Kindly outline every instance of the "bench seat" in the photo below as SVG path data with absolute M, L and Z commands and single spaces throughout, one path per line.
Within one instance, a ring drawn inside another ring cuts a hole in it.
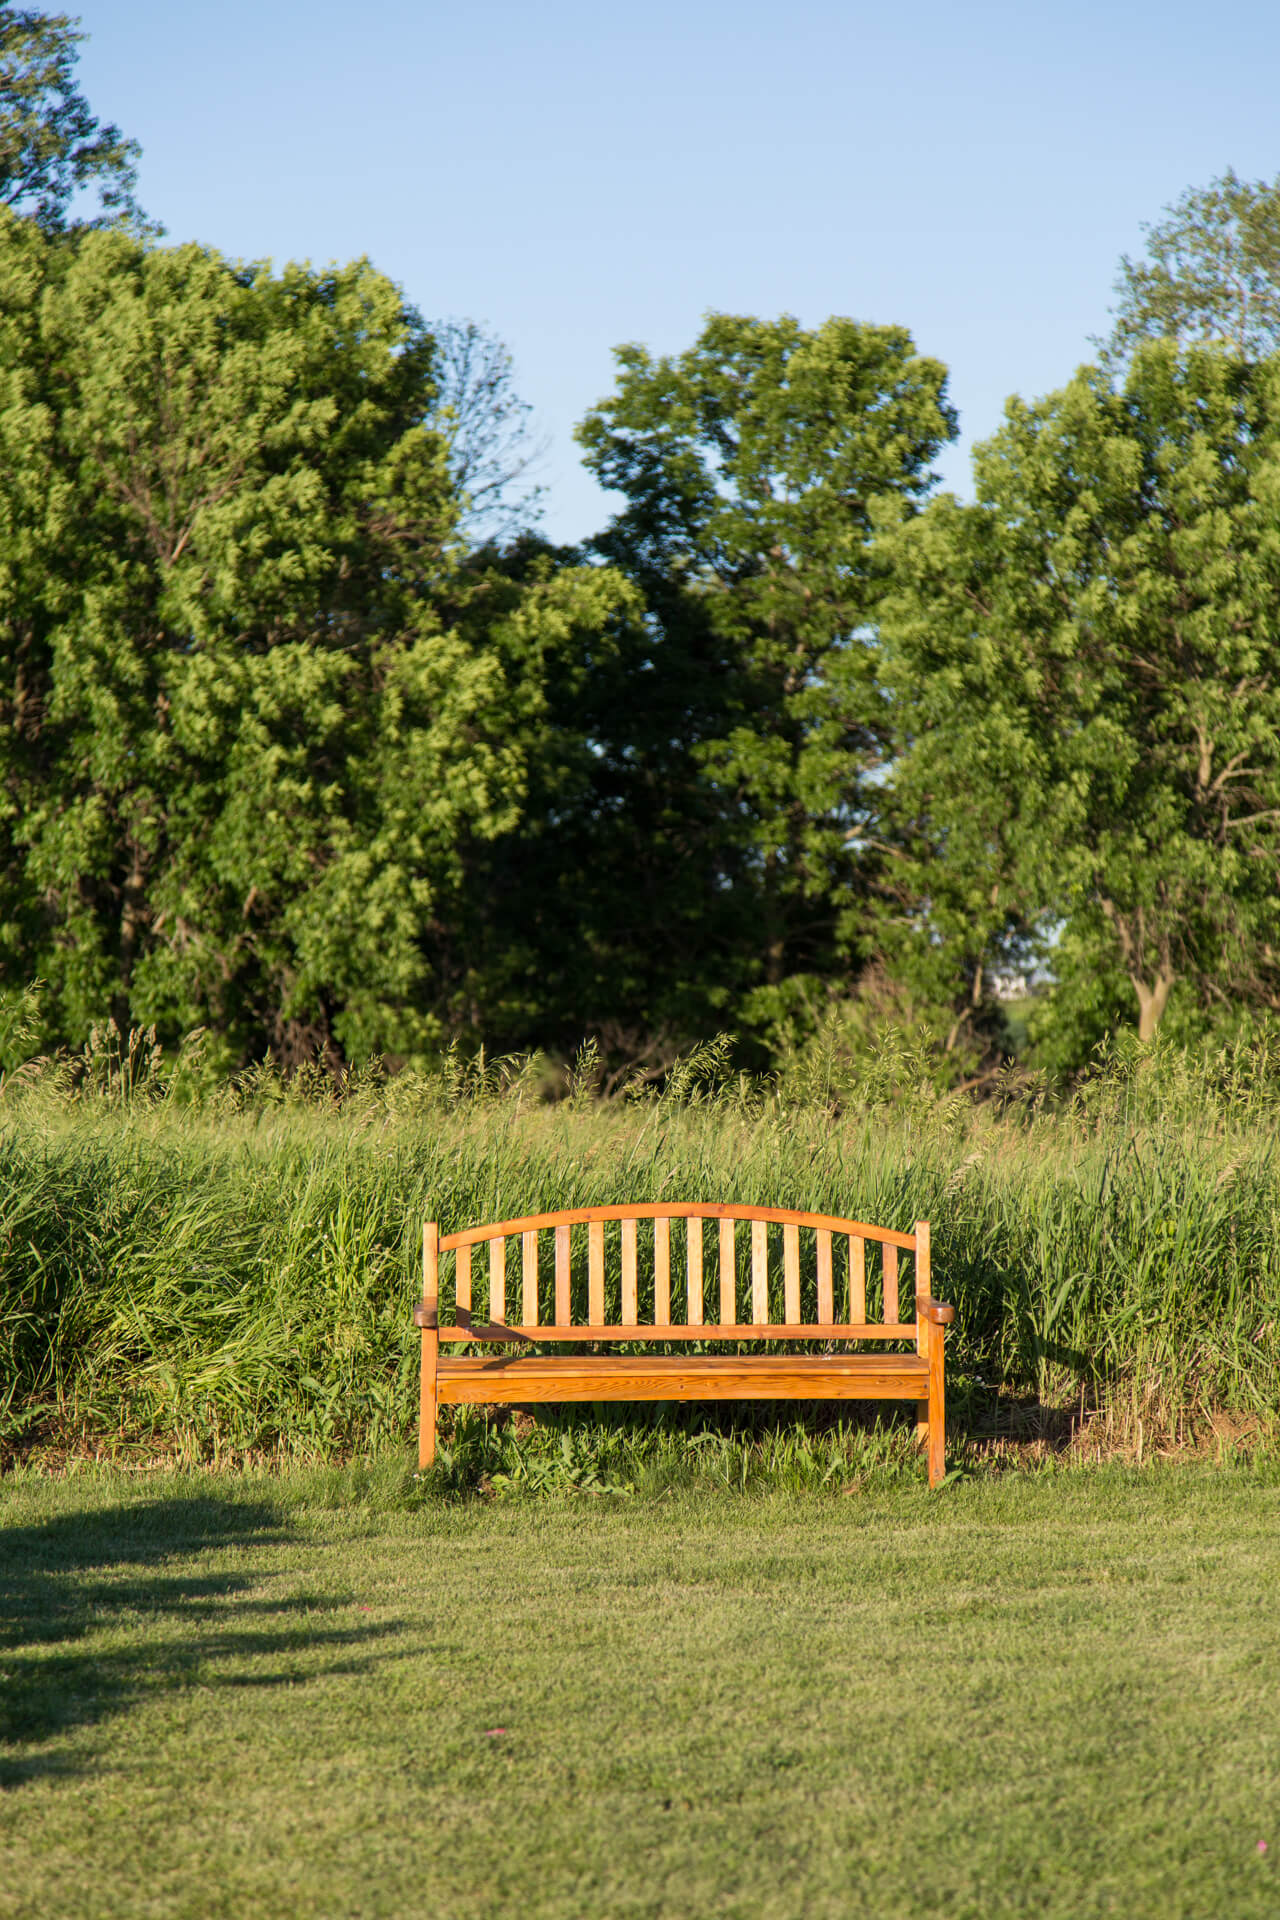
M 539 1355 L 439 1358 L 436 1389 L 441 1403 L 510 1404 L 545 1401 L 623 1401 L 800 1399 L 815 1400 L 897 1399 L 920 1402 L 929 1396 L 929 1361 L 915 1354 L 747 1355 Z

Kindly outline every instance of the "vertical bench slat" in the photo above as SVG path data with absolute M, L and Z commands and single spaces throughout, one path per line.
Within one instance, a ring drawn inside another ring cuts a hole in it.
M 455 1255 L 455 1307 L 458 1314 L 469 1314 L 471 1307 L 471 1246 L 457 1248 Z
M 721 1325 L 732 1325 L 737 1323 L 736 1290 L 736 1221 L 732 1218 L 721 1218 L 719 1226 L 720 1306 L 719 1316 Z
M 832 1325 L 834 1316 L 832 1264 L 832 1233 L 828 1230 L 818 1229 L 816 1233 L 817 1265 L 817 1322 L 822 1325 Z
M 797 1225 L 784 1225 L 783 1234 L 784 1285 L 784 1323 L 789 1324 L 799 1324 L 800 1317 L 799 1230 Z
M 850 1235 L 849 1240 L 850 1287 L 849 1325 L 866 1325 L 865 1241 L 862 1236 Z
M 604 1325 L 604 1224 L 601 1220 L 588 1223 L 588 1265 L 589 1299 L 588 1324 L 592 1326 Z
M 636 1326 L 638 1317 L 637 1278 L 637 1222 L 633 1219 L 624 1219 L 621 1223 L 621 1320 L 623 1325 Z
M 898 1323 L 898 1247 L 885 1242 L 882 1246 L 883 1272 L 883 1295 L 884 1307 L 883 1320 L 886 1325 Z
M 660 1326 L 670 1325 L 670 1222 L 669 1218 L 657 1217 L 654 1223 L 654 1324 Z
M 535 1230 L 522 1233 L 522 1323 L 531 1326 L 537 1325 L 539 1316 L 538 1289 L 538 1234 Z
M 436 1445 L 438 1363 L 439 1341 L 436 1329 L 439 1319 L 438 1280 L 438 1252 L 439 1228 L 437 1222 L 424 1222 L 422 1270 L 423 1278 L 422 1292 L 424 1319 L 421 1335 L 420 1390 L 419 1470 L 425 1470 L 434 1462 Z
M 687 1221 L 687 1323 L 691 1325 L 703 1324 L 702 1218 L 690 1217 Z
M 505 1290 L 506 1238 L 499 1237 L 489 1241 L 489 1319 L 492 1324 L 505 1324 L 506 1312 Z
M 555 1227 L 555 1324 L 568 1325 L 572 1323 L 570 1291 L 571 1228 L 567 1225 Z
M 752 1224 L 752 1319 L 754 1324 L 762 1325 L 768 1322 L 768 1229 L 766 1221 L 754 1220 Z

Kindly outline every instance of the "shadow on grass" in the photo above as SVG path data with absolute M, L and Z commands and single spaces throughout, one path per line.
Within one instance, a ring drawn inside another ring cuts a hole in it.
M 52 1741 L 123 1711 L 151 1694 L 194 1684 L 242 1689 L 293 1684 L 325 1673 L 365 1671 L 373 1655 L 354 1652 L 395 1628 L 320 1626 L 315 1616 L 343 1606 L 334 1596 L 294 1592 L 284 1599 L 263 1591 L 268 1576 L 253 1565 L 247 1549 L 280 1544 L 291 1538 L 273 1505 L 203 1494 L 66 1513 L 37 1524 L 0 1530 L 0 1788 L 77 1770 L 81 1760 Z M 208 1566 L 208 1558 L 235 1547 L 246 1549 L 243 1564 L 234 1571 Z M 272 1667 L 249 1674 L 217 1669 L 268 1655 Z M 317 1666 L 316 1648 L 349 1655 Z

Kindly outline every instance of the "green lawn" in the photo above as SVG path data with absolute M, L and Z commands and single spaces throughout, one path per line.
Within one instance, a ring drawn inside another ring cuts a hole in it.
M 531 1500 L 407 1510 L 399 1472 L 278 1478 L 12 1476 L 1 1482 L 0 1913 L 52 1915 L 633 1916 L 1161 1916 L 1274 1916 L 1280 1909 L 1280 1478 L 1275 1471 L 1173 1467 L 976 1478 L 929 1497 L 914 1478 L 848 1495 Z

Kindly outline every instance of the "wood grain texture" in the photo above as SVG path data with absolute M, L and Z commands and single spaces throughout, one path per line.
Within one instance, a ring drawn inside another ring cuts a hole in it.
M 723 1217 L 719 1223 L 719 1240 L 720 1322 L 724 1325 L 736 1324 L 737 1320 L 736 1291 L 736 1221 L 731 1217 Z
M 788 1323 L 800 1322 L 799 1230 L 795 1224 L 786 1224 L 783 1230 L 784 1316 Z
M 763 1325 L 768 1320 L 768 1223 L 754 1219 L 751 1224 L 752 1234 L 752 1322 L 757 1325 Z
M 865 1238 L 860 1235 L 850 1236 L 849 1245 L 850 1277 L 849 1319 L 850 1323 L 866 1323 L 866 1291 Z
M 590 1326 L 599 1327 L 604 1323 L 604 1223 L 600 1220 L 592 1220 L 588 1226 L 588 1318 Z
M 637 1223 L 632 1219 L 623 1219 L 620 1229 L 621 1259 L 621 1319 L 624 1326 L 635 1327 L 638 1319 L 637 1243 Z
M 913 1235 L 863 1222 L 811 1212 L 734 1203 L 725 1204 L 661 1202 L 564 1210 L 533 1215 L 467 1228 L 440 1240 L 442 1252 L 502 1235 L 509 1236 L 529 1230 L 627 1218 L 648 1219 L 659 1217 L 708 1220 L 730 1217 L 831 1230 L 897 1246 L 910 1252 L 915 1246 Z
M 622 1341 L 648 1344 L 750 1340 L 754 1343 L 800 1340 L 849 1343 L 915 1341 L 917 1333 L 916 1323 L 848 1325 L 840 1322 L 828 1326 L 817 1323 L 769 1324 L 677 1323 L 665 1326 L 629 1326 L 611 1322 L 598 1327 L 569 1322 L 513 1325 L 500 1331 L 536 1343 Z M 475 1324 L 439 1324 L 438 1330 L 441 1341 L 479 1342 L 491 1337 Z M 421 1308 L 415 1308 L 415 1323 L 420 1324 Z
M 505 1279 L 507 1243 L 505 1239 L 497 1239 L 489 1242 L 489 1318 L 493 1323 L 504 1324 L 506 1319 Z
M 538 1235 L 536 1231 L 527 1231 L 521 1235 L 522 1261 L 522 1321 L 528 1324 L 536 1324 L 539 1316 L 538 1285 Z
M 955 1309 L 932 1298 L 930 1223 L 918 1220 L 910 1236 L 860 1223 L 791 1210 L 697 1203 L 571 1210 L 475 1228 L 442 1240 L 436 1222 L 423 1226 L 423 1297 L 413 1316 L 422 1334 L 419 1459 L 423 1469 L 435 1460 L 437 1408 L 442 1401 L 511 1404 L 580 1400 L 906 1400 L 915 1406 L 917 1435 L 926 1449 L 930 1486 L 945 1479 L 945 1329 Z M 670 1325 L 670 1221 L 685 1219 L 687 1291 L 685 1324 Z M 654 1324 L 639 1326 L 638 1220 L 654 1220 Z M 620 1221 L 621 1320 L 605 1323 L 605 1223 Z M 572 1323 L 571 1227 L 587 1225 L 587 1325 Z M 544 1225 L 554 1229 L 555 1320 L 539 1325 L 538 1234 Z M 719 1320 L 708 1325 L 704 1316 L 704 1228 L 706 1219 L 718 1221 Z M 800 1227 L 816 1230 L 816 1320 L 801 1321 Z M 736 1220 L 751 1221 L 751 1322 L 738 1322 Z M 768 1229 L 774 1222 L 782 1225 L 784 1320 L 769 1324 Z M 519 1231 L 522 1249 L 521 1326 L 506 1326 L 506 1239 Z M 478 1326 L 472 1319 L 472 1246 L 489 1245 L 489 1322 Z M 883 1320 L 875 1325 L 866 1321 L 866 1240 L 882 1247 Z M 849 1250 L 848 1320 L 836 1321 L 833 1234 L 845 1235 Z M 440 1325 L 439 1253 L 455 1252 L 455 1325 Z M 635 1352 L 635 1345 L 747 1342 L 756 1350 L 745 1354 Z M 914 1318 L 909 1324 L 899 1319 L 900 1249 L 914 1253 Z M 628 1353 L 549 1352 L 549 1345 L 577 1346 L 609 1340 L 632 1348 Z M 910 1341 L 915 1352 L 850 1352 L 853 1343 Z M 836 1351 L 787 1354 L 771 1344 L 821 1340 Z
M 557 1323 L 564 1324 L 570 1322 L 571 1316 L 570 1279 L 571 1243 L 570 1239 L 571 1229 L 567 1224 L 556 1227 L 554 1240 L 555 1274 L 555 1318 Z
M 928 1428 L 928 1475 L 930 1488 L 940 1485 L 946 1475 L 945 1444 L 945 1365 L 944 1361 L 945 1329 L 941 1326 L 930 1325 L 928 1364 Z
M 438 1316 L 438 1253 L 439 1231 L 437 1222 L 425 1222 L 423 1233 L 422 1274 L 422 1297 L 423 1323 L 421 1337 L 419 1437 L 419 1471 L 425 1470 L 433 1464 L 435 1455 L 438 1401 L 437 1386 L 439 1339 L 434 1329 L 425 1322 Z
M 917 1403 L 916 1416 L 916 1443 L 927 1456 L 929 1437 L 929 1401 L 925 1399 Z
M 654 1321 L 656 1327 L 664 1327 L 670 1323 L 670 1220 L 659 1215 L 654 1221 L 654 1298 L 655 1302 Z
M 832 1232 L 825 1229 L 818 1229 L 815 1236 L 816 1245 L 817 1320 L 821 1325 L 829 1325 L 834 1321 L 832 1260 Z
M 690 1215 L 687 1220 L 687 1244 L 686 1255 L 687 1297 L 686 1320 L 689 1325 L 701 1325 L 703 1321 L 703 1264 L 702 1215 Z
M 929 1374 L 916 1355 L 691 1356 L 527 1355 L 501 1359 L 447 1358 L 439 1362 L 438 1393 L 442 1403 L 513 1404 L 558 1401 L 829 1399 L 836 1400 L 895 1399 L 918 1403 Z

